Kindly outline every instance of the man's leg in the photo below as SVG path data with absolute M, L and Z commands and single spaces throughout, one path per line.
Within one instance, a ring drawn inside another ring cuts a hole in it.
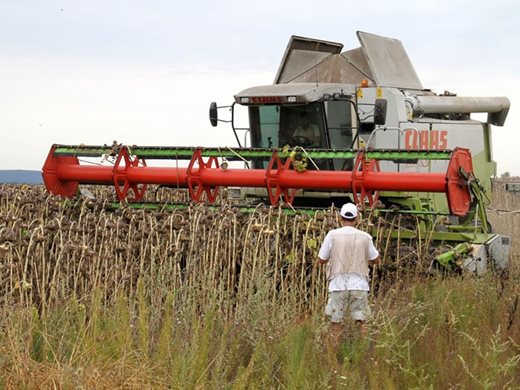
M 359 334 L 361 338 L 365 338 L 367 331 L 366 320 L 371 314 L 371 312 L 368 301 L 368 292 L 364 291 L 355 290 L 351 290 L 349 293 L 349 297 L 348 299 L 350 308 L 351 316 L 355 321 L 358 324 Z
M 333 292 L 329 292 L 329 298 L 326 310 L 326 315 L 330 317 L 329 336 L 328 342 L 331 349 L 338 351 L 343 339 L 343 334 L 344 330 L 343 321 L 346 299 L 348 293 L 344 291 L 335 291 Z
M 365 321 L 361 320 L 356 320 L 357 325 L 358 323 L 359 334 L 362 339 L 366 336 L 367 330 L 367 329 Z
M 341 344 L 343 340 L 343 335 L 344 327 L 342 323 L 335 323 L 331 322 L 329 329 L 329 344 L 331 348 L 332 349 L 336 352 L 338 351 Z

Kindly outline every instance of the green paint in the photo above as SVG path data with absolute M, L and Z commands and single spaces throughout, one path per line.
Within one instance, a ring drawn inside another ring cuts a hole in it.
M 427 160 L 449 160 L 451 155 L 451 151 L 416 151 L 394 150 L 365 151 L 366 158 L 380 160 L 405 161 L 411 161 L 420 159 Z M 141 158 L 152 159 L 191 159 L 196 149 L 195 147 L 129 147 L 130 153 Z M 242 148 L 202 148 L 202 156 L 207 157 L 224 157 L 228 159 L 233 160 L 260 158 L 270 158 L 273 153 L 274 149 Z M 103 146 L 77 146 L 55 145 L 54 155 L 60 155 L 84 157 L 100 157 L 106 155 L 117 155 L 118 150 L 111 147 Z M 311 158 L 329 158 L 352 159 L 356 157 L 358 150 L 353 150 L 306 149 L 304 154 L 308 154 Z M 280 149 L 277 154 L 282 158 L 287 158 L 294 149 L 290 149 L 286 151 Z
M 438 263 L 446 268 L 453 268 L 458 260 L 462 258 L 470 252 L 471 248 L 470 244 L 466 243 L 460 243 L 451 250 L 438 255 L 435 259 Z

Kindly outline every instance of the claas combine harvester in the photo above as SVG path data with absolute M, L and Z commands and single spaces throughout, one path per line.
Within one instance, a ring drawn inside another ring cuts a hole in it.
M 187 189 L 192 201 L 214 203 L 221 187 L 227 187 L 228 196 L 253 199 L 274 205 L 292 205 L 289 210 L 298 212 L 298 206 L 339 205 L 348 199 L 384 218 L 395 213 L 406 214 L 419 222 L 415 231 L 400 231 L 398 227 L 384 234 L 410 240 L 428 236 L 432 242 L 448 248 L 435 256 L 433 263 L 446 269 L 464 269 L 480 275 L 491 268 L 502 270 L 507 266 L 511 238 L 493 232 L 486 216 L 486 205 L 491 195 L 492 178 L 497 170 L 491 154 L 491 125 L 503 126 L 509 109 L 509 100 L 504 97 L 460 97 L 450 93 L 439 95 L 423 87 L 400 41 L 358 31 L 361 47 L 342 52 L 343 44 L 294 36 L 290 40 L 273 85 L 251 87 L 237 94 L 231 106 L 210 105 L 210 122 L 215 127 L 219 121 L 219 109 L 225 108 L 231 115 L 231 123 L 239 147 L 221 148 L 110 146 L 83 146 L 53 145 L 43 168 L 43 178 L 49 193 L 69 197 L 77 196 L 80 184 L 114 185 L 119 200 L 141 207 L 147 186 L 153 184 Z M 249 114 L 249 128 L 235 127 L 234 113 L 237 105 L 246 106 Z M 113 165 L 95 165 L 82 163 L 85 157 L 100 157 L 114 155 Z M 146 160 L 173 160 L 169 166 L 148 166 Z M 487 113 L 487 122 L 469 119 L 471 113 Z M 245 131 L 244 146 L 240 143 L 239 131 Z M 236 168 L 227 163 L 233 160 L 242 161 Z M 189 161 L 182 168 L 177 160 Z

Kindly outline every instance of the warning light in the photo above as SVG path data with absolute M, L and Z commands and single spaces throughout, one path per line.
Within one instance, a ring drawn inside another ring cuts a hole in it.
M 360 87 L 365 88 L 369 86 L 368 81 L 367 79 L 362 79 L 360 85 Z

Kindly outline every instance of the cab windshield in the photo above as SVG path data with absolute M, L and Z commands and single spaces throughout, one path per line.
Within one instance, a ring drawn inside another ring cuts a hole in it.
M 355 134 L 357 129 L 354 125 L 357 121 L 353 120 L 354 107 L 351 101 L 340 100 L 336 101 L 315 102 L 301 105 L 271 105 L 249 106 L 251 137 L 251 146 L 259 148 L 278 148 L 286 145 L 293 146 L 301 146 L 305 148 L 349 149 L 354 147 Z M 327 169 L 340 170 L 349 168 L 352 163 L 336 159 L 328 159 L 317 162 L 320 169 Z
M 310 103 L 312 104 L 286 106 L 280 105 L 250 106 L 250 115 L 252 143 L 253 147 L 267 148 L 282 147 L 286 145 L 294 146 L 298 145 L 311 148 L 322 148 L 326 147 L 326 138 L 324 132 L 325 126 L 321 103 Z

